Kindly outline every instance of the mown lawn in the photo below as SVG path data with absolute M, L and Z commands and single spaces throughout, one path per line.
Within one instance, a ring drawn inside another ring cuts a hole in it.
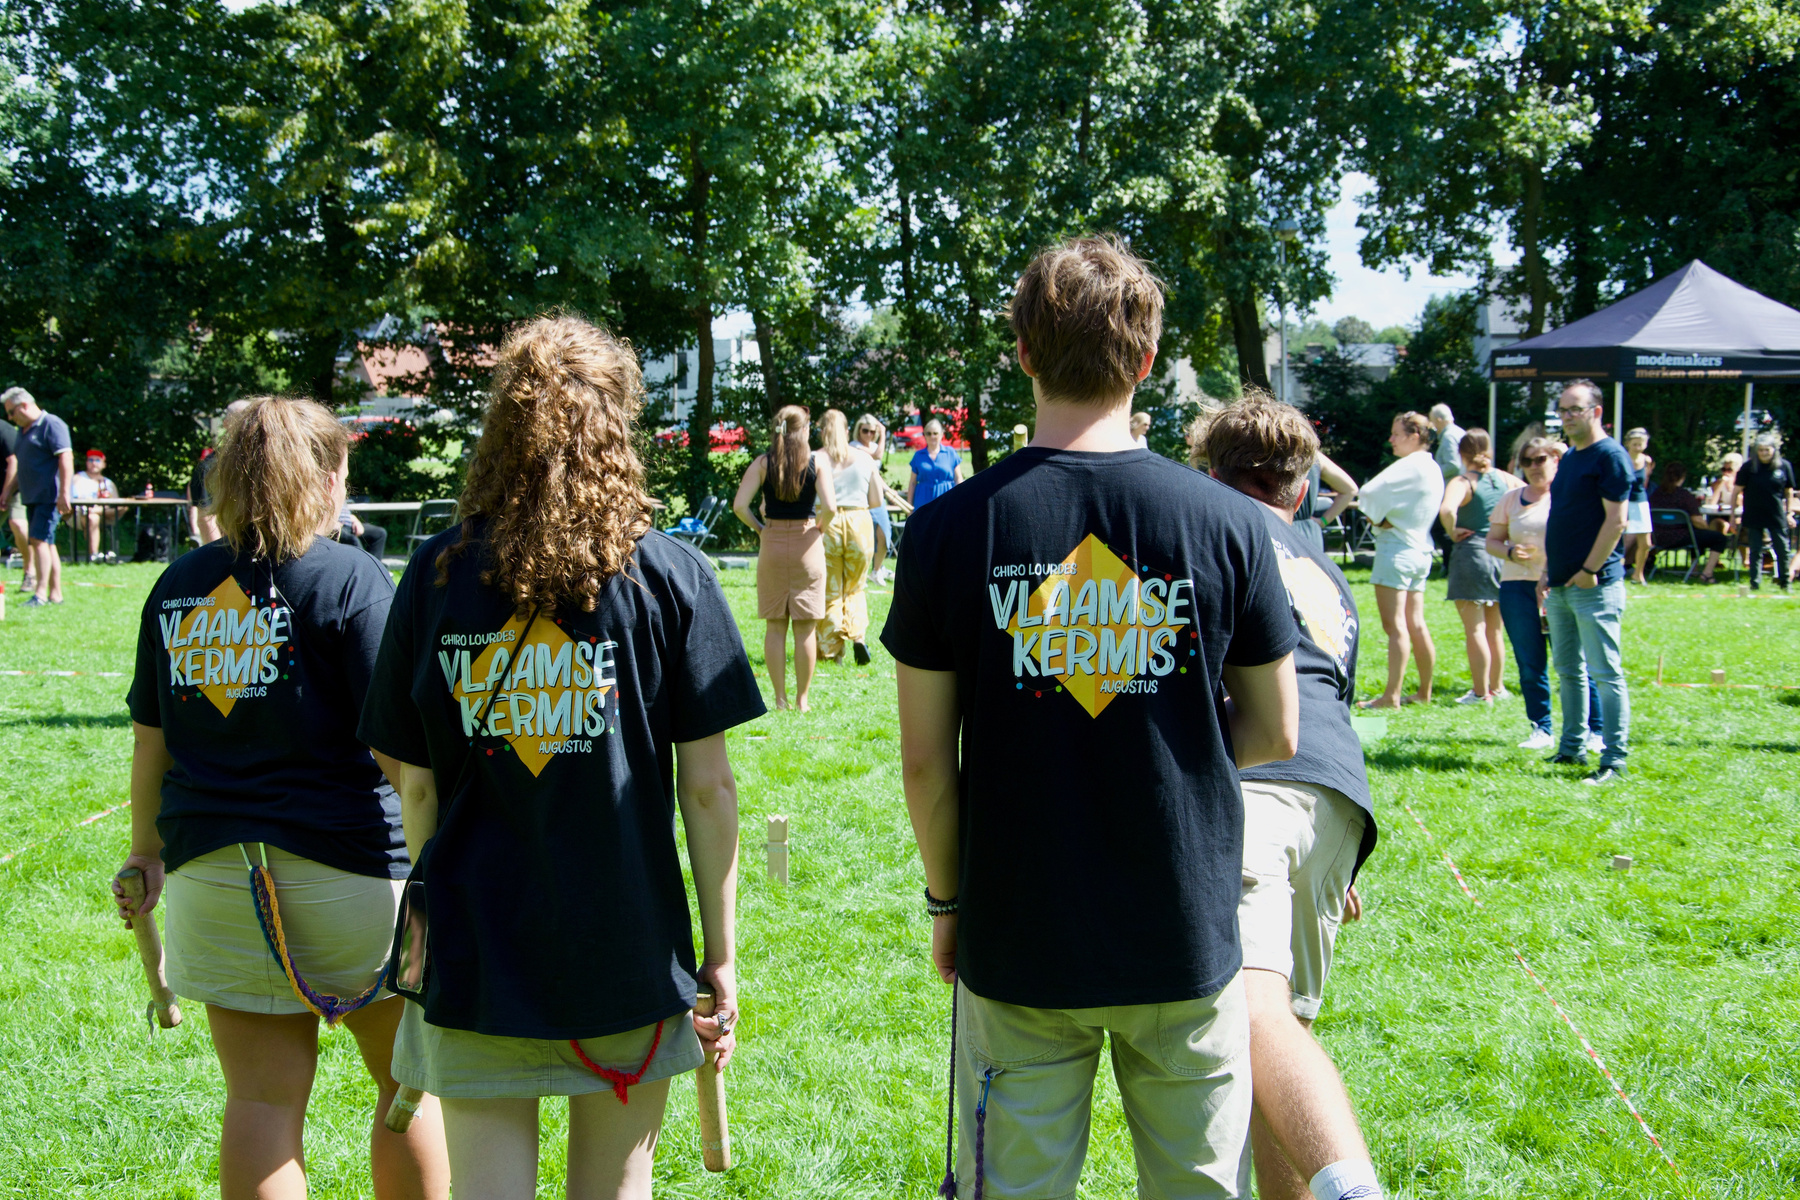
M 1631 782 L 1595 791 L 1514 746 L 1526 731 L 1519 700 L 1475 712 L 1449 703 L 1467 684 L 1458 623 L 1448 603 L 1429 606 L 1445 669 L 1437 705 L 1398 713 L 1369 757 L 1384 836 L 1362 879 L 1368 916 L 1345 932 L 1319 1032 L 1344 1069 L 1390 1194 L 1409 1197 L 1800 1196 L 1800 1026 L 1793 999 L 1800 990 L 1800 690 L 1653 687 L 1659 653 L 1668 682 L 1704 682 L 1720 666 L 1733 683 L 1800 684 L 1800 608 L 1786 599 L 1739 600 L 1727 590 L 1656 585 L 1634 593 L 1625 633 L 1635 712 Z M 825 668 L 809 716 L 775 714 L 730 735 L 743 798 L 745 869 L 739 912 L 744 1049 L 729 1078 L 737 1168 L 720 1178 L 700 1170 L 691 1090 L 678 1087 L 658 1161 L 659 1195 L 929 1197 L 940 1175 L 948 994 L 928 969 L 919 873 L 900 798 L 892 662 L 879 650 L 872 668 Z M 0 855 L 45 838 L 0 868 L 0 1197 L 213 1197 L 222 1089 L 198 1007 L 180 1030 L 147 1036 L 133 942 L 109 915 L 106 881 L 128 845 L 124 812 L 72 828 L 125 798 L 130 731 L 123 704 L 137 614 L 155 567 L 73 568 L 66 607 L 26 612 L 12 586 L 0 655 L 0 674 Z M 327 1033 L 307 1149 L 315 1197 L 368 1196 L 364 1132 L 374 1096 L 347 1033 Z M 1133 1195 L 1129 1143 L 1114 1093 L 1103 1087 L 1083 1196 Z M 1677 1180 L 1512 953 L 1518 949 L 1632 1096 L 1682 1173 Z M 761 872 L 764 817 L 793 817 L 793 882 L 783 889 Z M 543 1196 L 560 1196 L 562 1114 L 546 1103 Z M 723 575 L 760 669 L 751 575 Z M 1377 625 L 1363 645 L 1364 694 L 1374 689 L 1385 651 Z M 1477 910 L 1459 890 L 1439 852 L 1448 850 L 1485 906 Z M 1375 617 L 1365 572 L 1354 574 L 1366 620 Z M 1636 858 L 1628 874 L 1610 869 L 1615 852 Z M 1436 837 L 1427 843 L 1403 802 Z

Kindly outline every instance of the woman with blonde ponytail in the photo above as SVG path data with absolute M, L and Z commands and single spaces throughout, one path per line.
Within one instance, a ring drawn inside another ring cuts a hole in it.
M 670 1079 L 701 1064 L 705 1042 L 723 1069 L 733 1053 L 737 802 L 724 731 L 765 711 L 740 636 L 710 562 L 693 548 L 654 529 L 632 425 L 644 396 L 636 353 L 607 332 L 571 315 L 527 321 L 504 340 L 460 507 L 461 524 L 421 545 L 402 577 L 363 714 L 362 735 L 395 763 L 408 844 L 416 855 L 396 942 L 393 983 L 409 998 L 393 1056 L 399 1081 L 441 1098 L 457 1200 L 537 1194 L 540 1098 L 569 1096 L 567 1195 L 646 1198 Z M 676 834 L 677 808 L 685 835 L 705 949 L 698 963 Z M 693 1015 L 699 987 L 715 995 L 717 1015 Z
M 218 1172 L 222 1200 L 303 1200 L 307 1190 L 301 1139 L 316 1065 L 319 1018 L 349 1027 L 378 1090 L 370 1121 L 374 1195 L 381 1200 L 447 1196 L 448 1177 L 438 1104 L 428 1096 L 406 1134 L 390 1133 L 381 1120 L 399 1087 L 389 1068 L 403 1002 L 382 986 L 401 887 L 410 865 L 396 797 L 356 728 L 395 588 L 386 568 L 361 550 L 334 540 L 348 466 L 349 436 L 330 411 L 310 400 L 266 397 L 232 404 L 206 489 L 222 537 L 177 559 L 155 584 L 141 621 L 136 671 L 128 701 L 135 735 L 131 776 L 132 850 L 124 865 L 142 871 L 147 890 L 140 917 L 164 897 L 169 980 L 178 996 L 203 1002 L 226 1090 Z M 115 882 L 122 917 L 135 916 Z
M 1493 466 L 1491 437 L 1485 429 L 1471 428 L 1462 437 L 1458 452 L 1465 471 L 1447 484 L 1439 516 L 1452 547 L 1447 568 L 1449 600 L 1455 603 L 1465 630 L 1465 641 L 1472 686 L 1457 702 L 1461 704 L 1491 703 L 1507 696 L 1504 686 L 1504 627 L 1500 607 L 1501 562 L 1488 552 L 1486 541 L 1495 507 L 1505 493 L 1525 486 L 1524 481 Z
M 824 509 L 827 524 L 837 517 L 836 488 L 819 482 L 832 479 L 833 463 L 824 451 L 810 451 L 810 416 L 804 407 L 793 405 L 782 407 L 774 417 L 770 449 L 750 463 L 733 502 L 736 516 L 760 535 L 757 575 L 759 617 L 765 620 L 764 657 L 774 691 L 777 711 L 787 709 L 785 660 L 788 627 L 793 629 L 797 709 L 802 712 L 810 711 L 809 692 L 818 652 L 815 630 L 826 614 L 826 557 L 823 528 L 815 518 L 815 510 Z M 759 490 L 763 495 L 759 518 L 750 505 Z

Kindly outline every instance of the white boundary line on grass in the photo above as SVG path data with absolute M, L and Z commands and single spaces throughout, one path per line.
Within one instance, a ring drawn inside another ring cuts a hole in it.
M 1685 1178 L 1628 1093 L 1623 1089 L 1592 1045 L 1514 944 L 1508 941 L 1508 948 L 1522 968 L 1578 1041 L 1596 1068 L 1639 1125 L 1645 1135 L 1677 1178 Z M 1462 891 L 1478 910 L 1485 911 L 1485 906 L 1469 885 L 1456 863 L 1446 850 L 1437 849 Z M 1411 806 L 1402 800 L 1402 806 L 1429 843 L 1436 847 L 1435 838 Z
M 57 677 L 74 677 L 87 676 L 116 678 L 124 676 L 122 672 L 35 671 L 13 670 L 0 670 L 0 677 L 17 677 L 34 676 Z
M 89 816 L 70 828 L 23 845 L 16 850 L 0 857 L 0 865 L 5 865 L 30 849 L 65 836 L 87 826 L 91 825 L 116 812 L 129 807 L 129 800 Z

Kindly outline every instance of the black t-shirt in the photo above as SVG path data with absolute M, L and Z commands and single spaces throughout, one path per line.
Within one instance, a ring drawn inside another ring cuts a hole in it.
M 955 671 L 962 715 L 958 972 L 976 994 L 1011 1004 L 1056 1008 L 1175 1002 L 1216 993 L 1241 966 L 1236 911 L 1241 890 L 1242 800 L 1220 701 L 1222 666 L 1267 664 L 1293 651 L 1298 635 L 1259 505 L 1209 478 L 1146 450 L 1093 454 L 1026 447 L 918 510 L 908 524 L 907 545 L 882 641 L 899 662 L 922 670 Z
M 222 539 L 183 556 L 163 572 L 142 612 L 135 677 L 127 699 L 132 721 L 162 728 L 174 765 L 164 778 L 158 823 L 168 870 L 234 842 L 264 842 L 337 869 L 373 877 L 404 878 L 409 866 L 396 798 L 355 730 L 394 590 L 390 574 L 365 553 L 317 537 L 304 556 L 273 568 L 273 601 L 268 561 L 235 555 Z
M 447 587 L 436 587 L 436 558 L 461 537 L 454 528 L 422 544 L 402 578 L 360 727 L 369 745 L 404 762 L 430 766 L 439 784 L 439 824 L 413 876 L 427 881 L 431 967 L 424 1018 L 435 1025 L 493 1035 L 550 1039 L 587 1038 L 635 1029 L 687 1010 L 694 1002 L 696 959 L 675 829 L 674 744 L 708 738 L 765 712 L 736 624 L 709 561 L 691 547 L 654 530 L 639 540 L 629 572 L 604 583 L 594 610 L 517 615 L 502 593 L 477 578 L 484 552 L 479 542 L 452 560 Z M 491 695 L 494 703 L 478 737 L 470 738 Z M 452 795 L 468 762 L 466 789 Z
M 1358 805 L 1368 814 L 1356 865 L 1358 870 L 1375 845 L 1377 834 L 1361 744 L 1349 719 L 1360 633 L 1359 615 L 1348 584 L 1339 567 L 1280 516 L 1264 508 L 1263 514 L 1270 532 L 1300 640 L 1294 651 L 1300 714 L 1299 748 L 1292 759 L 1241 770 L 1241 779 L 1313 783 L 1336 789 Z
M 1563 455 L 1551 485 L 1552 503 L 1546 526 L 1546 572 L 1551 586 L 1562 586 L 1585 565 L 1605 520 L 1603 500 L 1623 502 L 1628 499 L 1634 474 L 1627 453 L 1616 440 L 1604 436 L 1582 449 L 1571 448 Z M 1616 543 L 1610 550 L 1596 577 L 1602 586 L 1623 579 L 1623 557 Z
M 1736 473 L 1736 486 L 1742 495 L 1744 520 L 1746 524 L 1786 529 L 1783 492 L 1797 486 L 1793 464 L 1785 459 L 1778 459 L 1766 465 L 1758 461 L 1746 462 Z

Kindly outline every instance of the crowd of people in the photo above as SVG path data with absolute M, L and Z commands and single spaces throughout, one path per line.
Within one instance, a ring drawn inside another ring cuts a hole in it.
M 1370 1200 L 1384 1194 L 1344 1084 L 1309 1028 L 1321 1010 L 1339 928 L 1363 911 L 1355 880 L 1377 842 L 1376 811 L 1353 718 L 1362 616 L 1319 526 L 1355 503 L 1375 530 L 1374 591 L 1389 650 L 1378 708 L 1430 701 L 1435 657 L 1422 598 L 1441 534 L 1477 705 L 1502 700 L 1506 642 L 1517 662 L 1532 746 L 1606 784 L 1626 775 L 1630 704 L 1618 654 L 1634 490 L 1653 470 L 1644 440 L 1606 437 L 1598 387 L 1575 380 L 1557 402 L 1564 438 L 1529 437 L 1501 471 L 1488 430 L 1456 427 L 1449 411 L 1399 414 L 1389 431 L 1396 462 L 1360 486 L 1326 457 L 1302 412 L 1255 391 L 1190 430 L 1193 470 L 1152 452 L 1129 404 L 1154 365 L 1164 296 L 1151 269 L 1113 239 L 1078 238 L 1045 250 L 1019 278 L 1009 316 L 1037 413 L 1031 442 L 972 479 L 932 420 L 901 495 L 881 476 L 887 431 L 876 418 L 826 411 L 815 447 L 807 408 L 781 408 L 732 505 L 758 537 L 757 603 L 776 708 L 785 708 L 788 639 L 803 712 L 820 657 L 868 663 L 867 582 L 893 548 L 891 509 L 912 513 L 881 643 L 896 661 L 904 800 L 922 862 L 933 965 L 952 990 L 952 1111 L 944 1195 L 1072 1196 L 1087 1149 L 1091 1091 L 1107 1040 L 1145 1195 Z M 568 1195 L 645 1197 L 671 1079 L 736 1052 L 737 787 L 724 736 L 766 708 L 724 593 L 705 555 L 657 530 L 633 436 L 644 388 L 632 348 L 579 317 L 525 321 L 502 346 L 455 525 L 416 549 L 398 585 L 345 521 L 351 435 L 318 403 L 265 395 L 234 403 L 191 494 L 220 535 L 168 567 L 143 607 L 132 687 L 131 852 L 147 886 L 141 905 L 114 888 L 127 922 L 165 908 L 170 985 L 205 1007 L 226 1090 L 218 1175 L 224 1200 L 304 1197 L 303 1135 L 322 1020 L 351 1029 L 379 1097 L 369 1141 L 376 1196 L 467 1200 L 535 1194 L 541 1097 L 569 1096 Z M 74 496 L 68 433 L 9 391 L 5 407 L 21 431 L 0 502 L 22 486 L 34 560 Z M 1785 574 L 1793 468 L 1761 439 L 1732 484 Z M 405 1134 L 379 1120 L 402 1086 L 426 1094 Z M 699 953 L 675 834 L 678 814 L 691 867 Z M 1552 732 L 1550 664 L 1560 688 L 1561 734 Z

